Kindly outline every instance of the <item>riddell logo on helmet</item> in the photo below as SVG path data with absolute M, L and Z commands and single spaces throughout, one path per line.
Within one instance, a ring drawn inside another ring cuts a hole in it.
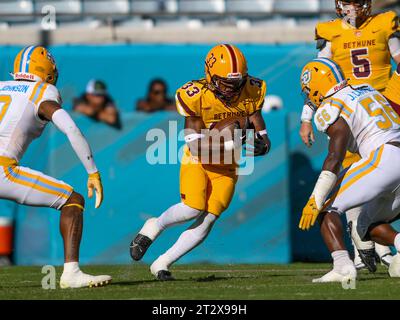
M 334 87 L 334 90 L 335 92 L 340 90 L 344 88 L 346 86 L 346 82 L 342 82 L 342 83 Z
M 242 74 L 240 73 L 229 73 L 228 76 L 229 79 L 240 79 L 242 78 Z
M 15 76 L 15 78 L 19 79 L 34 80 L 35 80 L 35 79 L 34 75 L 25 73 L 16 73 Z

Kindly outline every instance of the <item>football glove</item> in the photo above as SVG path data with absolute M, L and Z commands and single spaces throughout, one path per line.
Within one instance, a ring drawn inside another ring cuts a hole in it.
M 260 156 L 264 155 L 268 153 L 270 149 L 270 143 L 268 138 L 265 139 L 263 136 L 258 133 L 256 133 L 254 139 L 254 145 L 248 145 L 251 147 L 246 146 L 245 149 L 249 151 L 248 155 L 259 156 Z
M 308 230 L 314 225 L 317 218 L 320 212 L 320 211 L 317 207 L 314 196 L 312 196 L 308 201 L 306 205 L 303 210 L 299 225 L 299 228 L 303 230 Z
M 87 185 L 88 191 L 88 197 L 91 198 L 93 197 L 93 189 L 95 192 L 96 198 L 95 205 L 95 209 L 99 208 L 103 200 L 103 189 L 100 174 L 99 172 L 94 172 L 96 173 L 89 174 Z

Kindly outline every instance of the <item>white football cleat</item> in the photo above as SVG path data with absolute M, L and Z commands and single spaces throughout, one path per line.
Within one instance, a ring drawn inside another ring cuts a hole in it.
M 355 281 L 357 276 L 357 271 L 354 265 L 347 265 L 341 268 L 343 269 L 340 272 L 334 269 L 329 272 L 320 278 L 314 279 L 311 281 L 314 283 L 324 283 L 335 282 L 346 283 L 350 281 Z
M 400 277 L 400 255 L 398 252 L 393 258 L 388 270 L 390 277 Z
M 73 272 L 65 273 L 65 272 L 61 275 L 60 282 L 60 286 L 62 289 L 71 288 L 98 287 L 108 285 L 112 281 L 112 277 L 107 275 L 94 276 L 86 274 L 81 271 L 77 272 Z

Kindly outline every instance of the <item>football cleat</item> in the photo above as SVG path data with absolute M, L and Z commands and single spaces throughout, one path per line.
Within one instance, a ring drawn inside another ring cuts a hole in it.
M 364 268 L 366 268 L 372 273 L 376 272 L 377 268 L 375 256 L 375 244 L 371 241 L 362 241 L 358 234 L 357 229 L 356 221 L 349 221 L 347 230 L 352 240 L 354 245 L 358 252 L 358 255 L 355 251 L 355 257 L 354 262 L 356 265 L 357 270 L 362 267 L 362 264 L 364 264 Z
M 375 249 L 377 258 L 377 262 L 379 262 L 384 266 L 389 267 L 393 259 L 392 253 L 389 247 L 387 246 L 381 245 L 377 243 L 375 245 Z
M 99 287 L 107 285 L 112 282 L 112 277 L 107 275 L 94 276 L 86 274 L 81 271 L 77 272 L 69 273 L 63 273 L 60 279 L 60 287 L 63 289 L 70 288 Z
M 381 265 L 388 267 L 390 266 L 394 258 L 392 255 L 392 254 L 389 253 L 379 258 Z
M 388 270 L 390 277 L 400 277 L 400 255 L 399 253 L 394 256 L 392 261 L 389 267 L 389 270 Z
M 363 249 L 358 249 L 358 252 L 360 257 L 362 261 L 370 272 L 372 273 L 376 272 L 377 268 L 376 260 L 375 255 L 375 249 L 367 249 L 361 250 Z
M 146 236 L 143 235 L 139 233 L 131 243 L 130 246 L 130 254 L 133 260 L 138 261 L 140 261 L 152 243 L 152 240 Z
M 165 281 L 175 280 L 172 276 L 170 271 L 168 270 L 169 264 L 164 255 L 162 255 L 157 259 L 156 259 L 150 267 L 151 272 L 158 280 Z
M 130 245 L 130 254 L 132 258 L 136 261 L 141 260 L 147 250 L 153 242 L 158 236 L 161 232 L 157 224 L 157 218 L 149 218 L 146 222 L 135 238 Z
M 338 271 L 334 269 L 329 272 L 320 278 L 314 279 L 311 281 L 314 283 L 325 283 L 334 282 L 347 283 L 350 281 L 355 281 L 355 280 L 357 276 L 357 272 L 356 268 L 352 265 L 347 265 L 343 267 L 341 272 Z
M 165 270 L 162 270 L 158 271 L 156 276 L 157 280 L 164 281 L 174 281 L 175 279 L 172 275 L 170 271 Z

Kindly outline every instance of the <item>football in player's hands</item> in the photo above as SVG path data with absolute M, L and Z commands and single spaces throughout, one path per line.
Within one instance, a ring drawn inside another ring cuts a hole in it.
M 222 135 L 225 139 L 229 139 L 228 138 L 233 140 L 235 138 L 234 134 L 236 129 L 241 129 L 242 131 L 241 138 L 242 140 L 242 144 L 244 144 L 246 139 L 246 130 L 250 128 L 250 124 L 249 119 L 248 117 L 243 117 L 236 116 L 228 118 L 227 118 L 218 122 L 211 130 L 211 134 L 216 134 L 218 133 Z

